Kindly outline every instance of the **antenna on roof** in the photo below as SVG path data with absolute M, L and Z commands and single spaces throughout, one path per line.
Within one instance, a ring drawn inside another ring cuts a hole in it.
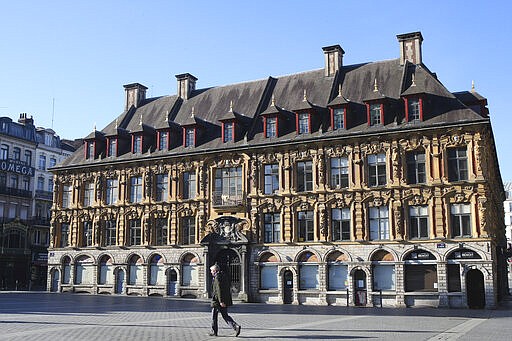
M 275 106 L 275 95 L 272 95 L 271 104 L 273 106 Z
M 304 89 L 304 94 L 303 101 L 306 102 L 307 100 L 307 96 L 306 89 Z
M 374 90 L 372 91 L 377 92 L 380 91 L 378 89 L 377 80 L 375 77 L 374 84 Z
M 115 129 L 118 129 L 118 118 L 116 118 L 115 123 Z
M 139 125 L 142 126 L 142 113 L 140 116 Z
M 194 106 L 192 106 L 191 114 L 191 118 L 194 118 Z
M 338 92 L 338 97 L 342 97 L 342 85 L 340 82 Z
M 412 82 L 411 86 L 416 86 L 415 81 L 415 73 L 412 73 Z
M 54 120 L 54 116 L 55 102 L 55 98 L 52 98 L 52 114 L 51 123 L 51 127 L 53 130 Z
M 230 103 L 230 107 L 229 112 L 233 112 L 233 102 L 231 99 Z
M 473 79 L 472 81 L 471 92 L 475 92 L 475 83 Z

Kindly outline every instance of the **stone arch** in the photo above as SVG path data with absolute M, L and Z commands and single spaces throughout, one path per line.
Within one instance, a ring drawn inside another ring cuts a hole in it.
M 135 256 L 138 256 L 140 260 L 141 259 L 143 264 L 146 263 L 146 260 L 140 253 L 136 252 L 131 252 L 125 259 L 124 263 L 127 264 L 129 264 L 130 260 Z
M 256 261 L 259 262 L 280 262 L 282 261 L 280 255 L 276 251 L 269 249 L 268 250 L 264 250 L 259 252 L 256 257 Z M 266 257 L 269 256 L 268 258 Z
M 105 256 L 107 256 L 111 259 L 113 264 L 117 263 L 116 262 L 114 257 L 111 253 L 107 252 L 102 252 L 97 256 L 97 260 L 98 264 Z
M 398 254 L 393 250 L 386 247 L 384 247 L 373 250 L 369 255 L 368 261 L 388 261 L 393 262 L 398 260 L 399 258 Z M 393 259 L 389 259 L 390 256 Z
M 89 258 L 93 260 L 92 264 L 97 264 L 97 260 L 92 254 L 85 252 L 84 253 L 80 253 L 76 255 L 75 255 L 74 259 L 74 263 L 75 263 L 81 259 L 85 259 L 85 257 Z
M 151 252 L 147 257 L 147 262 L 149 265 L 154 256 L 160 256 L 162 260 L 162 263 L 167 263 L 167 259 L 166 259 L 165 255 L 164 255 L 160 252 L 159 252 L 153 251 L 155 252 Z
M 324 256 L 324 257 L 323 261 L 326 263 L 332 259 L 334 257 L 339 260 L 343 262 L 352 262 L 353 258 L 351 254 L 344 249 L 340 248 L 333 248 L 329 250 L 328 250 Z M 339 253 L 339 255 L 335 254 Z M 341 259 L 339 258 L 342 257 Z
M 194 257 L 190 259 L 192 260 L 196 259 L 198 261 L 194 262 L 198 264 L 202 263 L 201 258 L 197 253 L 193 251 L 188 250 L 184 252 L 179 256 L 179 263 L 181 264 L 187 260 L 187 256 L 188 258 L 190 255 Z
M 489 260 L 488 255 L 480 251 L 469 245 L 462 245 L 464 246 L 457 245 L 447 250 L 442 256 L 442 260 L 445 261 L 449 259 L 450 255 L 459 250 L 461 251 L 466 249 L 474 252 L 479 256 L 481 260 Z M 476 258 L 468 258 L 471 259 L 478 259 Z
M 311 248 L 307 248 L 298 252 L 295 257 L 295 262 L 303 262 L 304 259 L 308 259 L 306 260 L 313 262 L 315 258 L 316 260 L 315 262 L 319 263 L 322 259 L 319 253 L 315 250 Z M 307 253 L 311 253 L 311 255 L 307 255 Z
M 424 249 L 425 248 L 409 248 L 409 249 L 404 251 L 400 260 L 401 261 L 405 261 L 406 259 L 411 253 L 416 252 L 426 252 L 434 256 L 436 262 L 437 260 L 438 262 L 441 258 L 441 256 L 438 252 Z M 433 261 L 435 261 L 434 260 L 430 260 Z

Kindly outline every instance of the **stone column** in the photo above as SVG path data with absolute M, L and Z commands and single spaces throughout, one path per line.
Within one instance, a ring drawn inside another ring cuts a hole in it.
M 241 286 L 239 294 L 239 299 L 240 299 L 247 302 L 248 300 L 248 284 L 246 279 L 248 279 L 247 272 L 248 272 L 247 261 L 247 249 L 246 245 L 242 245 L 240 250 L 241 256 L 241 275 L 240 279 L 241 283 Z
M 395 284 L 396 296 L 395 300 L 396 307 L 400 307 L 402 308 L 406 306 L 405 303 L 405 283 L 404 262 L 396 262 L 395 265 Z
M 448 285 L 447 266 L 447 262 L 437 262 L 437 278 L 439 298 L 439 302 L 438 307 L 442 307 L 445 308 L 449 307 L 448 294 Z

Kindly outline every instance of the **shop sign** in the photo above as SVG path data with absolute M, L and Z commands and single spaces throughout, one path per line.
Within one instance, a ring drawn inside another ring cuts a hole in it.
M 16 160 L 6 159 L 8 160 L 1 160 L 0 163 L 0 170 L 8 172 L 10 172 L 32 177 L 34 176 L 34 168 L 23 163 L 23 162 Z

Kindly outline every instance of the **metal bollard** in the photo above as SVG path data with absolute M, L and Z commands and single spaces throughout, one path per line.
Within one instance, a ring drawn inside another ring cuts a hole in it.
M 348 308 L 349 304 L 349 290 L 347 287 L 346 292 L 346 305 Z
M 382 291 L 383 290 L 379 290 L 380 304 L 381 309 L 383 306 Z
M 18 291 L 18 280 L 16 280 L 16 283 L 15 290 Z

